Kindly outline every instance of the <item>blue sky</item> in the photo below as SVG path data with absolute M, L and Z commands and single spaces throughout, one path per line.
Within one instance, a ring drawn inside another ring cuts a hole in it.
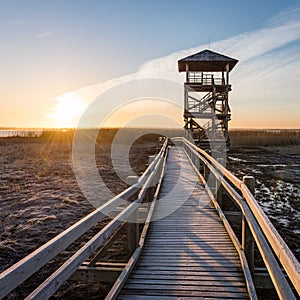
M 1 41 L 0 58 L 0 105 L 0 126 L 38 127 L 75 126 L 80 112 L 96 94 L 92 93 L 92 89 L 99 91 L 108 81 L 129 78 L 129 74 L 136 74 L 135 79 L 151 65 L 151 76 L 169 77 L 169 72 L 162 71 L 163 67 L 169 68 L 168 61 L 176 57 L 175 53 L 190 54 L 189 51 L 206 49 L 210 38 L 211 49 L 237 58 L 241 61 L 232 75 L 234 93 L 232 97 L 239 98 L 233 104 L 234 127 L 300 127 L 295 111 L 299 108 L 296 83 L 299 78 L 299 58 L 300 48 L 298 35 L 292 31 L 298 30 L 300 1 L 134 1 L 5 1 L 1 0 L 0 5 L 0 37 Z M 268 122 L 259 121 L 263 119 L 268 106 L 276 106 L 276 116 L 281 111 L 287 114 L 288 108 L 280 108 L 283 94 L 293 113 L 276 123 L 277 117 Z M 289 72 L 294 77 L 282 95 L 274 94 L 274 75 L 287 77 Z M 260 114 L 256 114 L 258 120 L 243 121 L 245 115 L 250 111 L 255 112 L 259 104 L 266 109 Z M 55 119 L 55 114 L 60 108 L 60 117 L 74 102 L 74 116 L 69 114 L 69 120 Z M 257 91 L 250 97 L 253 91 L 257 82 Z M 72 100 L 74 95 L 81 100 Z M 270 46 L 265 44 L 268 38 Z M 157 70 L 157 58 L 160 62 Z M 290 22 L 289 28 L 283 29 Z M 175 64 L 174 73 L 178 72 Z M 260 92 L 264 91 L 263 100 Z M 158 71 L 165 75 L 158 75 Z

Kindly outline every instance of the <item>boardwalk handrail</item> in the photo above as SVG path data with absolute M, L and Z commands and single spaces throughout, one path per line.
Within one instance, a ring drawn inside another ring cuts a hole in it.
M 145 171 L 139 178 L 137 183 L 131 186 L 104 204 L 40 247 L 0 274 L 0 299 L 7 295 L 18 286 L 52 259 L 105 217 L 122 203 L 122 201 L 127 200 L 139 191 L 137 199 L 132 202 L 98 233 L 82 247 L 57 270 L 25 299 L 47 299 L 59 288 L 64 281 L 68 279 L 81 263 L 110 237 L 119 226 L 123 222 L 136 210 L 143 199 L 147 190 L 152 184 L 158 173 L 162 171 L 162 159 L 167 148 L 168 139 L 165 139 L 164 143 L 159 153 Z
M 132 271 L 136 264 L 144 248 L 146 238 L 150 224 L 152 220 L 152 217 L 158 197 L 164 176 L 166 167 L 166 160 L 168 151 L 166 151 L 162 163 L 162 167 L 160 175 L 156 189 L 149 209 L 144 227 L 139 240 L 138 246 L 125 266 L 123 270 L 119 276 L 108 294 L 104 300 L 112 300 L 116 299 L 118 295 L 125 283 L 131 271 Z
M 300 294 L 300 265 L 298 261 L 270 221 L 263 211 L 246 185 L 207 153 L 189 141 L 184 138 L 177 138 L 173 141 L 179 141 L 183 143 L 192 161 L 199 158 L 205 166 L 209 168 L 215 179 L 219 181 L 231 197 L 240 208 L 257 245 L 277 292 L 281 299 L 295 299 L 294 294 L 283 273 L 272 251 L 273 250 L 278 260 L 281 264 L 296 291 Z M 236 189 L 241 193 L 239 194 Z

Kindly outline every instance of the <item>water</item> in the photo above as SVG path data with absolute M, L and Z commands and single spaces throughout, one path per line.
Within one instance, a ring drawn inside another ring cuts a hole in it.
M 237 147 L 232 149 L 228 157 L 228 169 L 230 170 L 241 179 L 246 175 L 251 175 L 255 177 L 256 183 L 255 197 L 258 202 L 264 211 L 271 220 L 277 229 L 287 242 L 297 256 L 300 257 L 300 240 L 299 238 L 300 226 L 300 151 L 299 146 L 285 146 L 281 147 Z

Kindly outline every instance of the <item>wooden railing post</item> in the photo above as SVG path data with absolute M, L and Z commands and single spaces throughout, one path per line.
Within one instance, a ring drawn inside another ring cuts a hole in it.
M 154 195 L 155 190 L 155 186 L 158 180 L 158 176 L 157 175 L 159 174 L 157 174 L 154 179 L 152 183 L 151 182 L 151 186 L 148 189 L 148 195 L 149 199 L 148 200 L 150 204 L 152 200 Z M 156 157 L 155 155 L 151 155 L 150 157 L 149 155 L 149 165 L 153 162 Z
M 138 209 L 136 209 L 127 220 L 127 239 L 129 256 L 133 255 L 132 254 L 135 250 L 138 245 L 139 237 L 139 214 Z M 132 185 L 138 182 L 138 176 L 128 176 L 126 180 L 127 184 Z
M 204 178 L 206 182 L 207 182 L 207 181 L 209 177 L 209 169 L 205 163 L 204 165 Z
M 138 246 L 139 236 L 139 216 L 138 209 L 136 209 L 131 215 L 128 219 L 127 227 L 128 231 L 128 248 L 129 256 L 131 256 L 137 247 Z
M 200 170 L 200 161 L 198 157 L 196 157 L 196 166 L 197 170 Z
M 244 215 L 242 221 L 242 247 L 245 253 L 251 273 L 254 274 L 254 240 L 246 220 Z M 252 176 L 244 176 L 243 178 L 243 182 L 247 187 L 254 196 L 255 192 L 255 178 Z
M 223 189 L 222 184 L 217 178 L 216 180 L 216 199 L 220 207 L 222 208 L 223 204 Z M 218 158 L 217 160 L 222 166 L 224 162 L 223 158 Z
M 150 157 L 149 155 L 148 163 L 149 165 L 155 160 L 156 156 L 155 155 L 151 155 Z
M 196 157 L 198 156 L 194 154 L 194 161 L 195 159 L 194 163 L 198 171 L 200 168 L 200 161 L 198 157 Z

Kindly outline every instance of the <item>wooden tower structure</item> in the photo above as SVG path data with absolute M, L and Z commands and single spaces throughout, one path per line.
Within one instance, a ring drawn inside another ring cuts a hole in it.
M 238 60 L 229 57 L 209 50 L 205 50 L 182 59 L 178 61 L 178 66 L 179 72 L 186 72 L 186 81 L 184 85 L 184 123 L 185 133 L 191 135 L 197 145 L 203 148 L 209 148 L 226 143 L 227 146 L 231 145 L 228 130 L 228 123 L 231 118 L 228 96 L 229 91 L 231 91 L 231 86 L 229 83 L 229 73 L 234 67 L 237 64 Z

